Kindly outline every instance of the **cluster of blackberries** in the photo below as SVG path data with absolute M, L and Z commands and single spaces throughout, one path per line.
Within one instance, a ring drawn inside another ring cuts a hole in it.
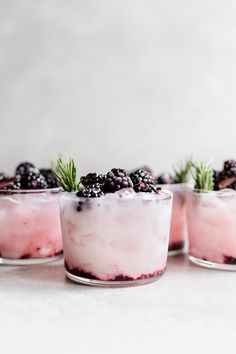
M 214 186 L 214 190 L 220 190 L 226 188 L 228 188 L 236 190 L 236 160 L 230 159 L 232 160 L 226 160 L 223 165 L 223 169 L 220 171 L 214 170 L 213 173 Z
M 57 177 L 53 173 L 52 169 L 37 169 L 33 163 L 27 162 L 23 162 L 17 166 L 14 177 L 8 177 L 4 174 L 0 172 L 0 187 L 5 189 L 12 190 L 29 190 L 42 189 L 55 188 L 59 187 L 59 183 Z
M 105 175 L 94 173 L 89 173 L 88 175 L 81 177 L 80 181 L 83 186 L 79 191 L 76 196 L 88 198 L 99 197 L 107 193 L 113 193 L 125 188 L 130 188 L 137 192 L 145 192 L 156 193 L 161 189 L 158 188 L 155 180 L 151 173 L 143 169 L 139 169 L 129 174 L 126 170 L 118 168 L 114 168 Z

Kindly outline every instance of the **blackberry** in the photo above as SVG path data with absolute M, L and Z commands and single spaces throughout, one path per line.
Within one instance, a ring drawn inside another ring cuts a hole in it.
M 30 162 L 24 162 L 20 164 L 16 167 L 15 174 L 16 175 L 21 175 L 26 173 L 29 172 L 30 169 L 35 168 L 34 164 L 33 164 Z
M 234 176 L 228 176 L 224 170 L 218 173 L 218 174 L 214 172 L 213 174 L 214 184 L 214 190 L 221 190 L 227 188 L 236 190 L 236 175 Z
M 131 179 L 128 175 L 127 171 L 123 169 L 115 168 L 114 168 L 109 172 L 108 172 L 105 178 L 104 185 L 103 184 L 104 191 L 108 193 L 112 193 L 120 190 L 124 188 L 132 188 L 133 186 L 132 180 Z
M 219 184 L 222 179 L 222 173 L 220 171 L 214 170 L 213 171 L 213 178 L 214 186 L 214 190 L 219 190 Z
M 39 171 L 45 178 L 49 189 L 50 188 L 58 188 L 60 186 L 59 183 L 58 179 L 57 178 L 54 174 L 52 169 L 40 169 Z
M 21 185 L 21 189 L 44 189 L 48 188 L 48 186 L 45 177 L 36 169 L 31 168 L 28 173 L 17 175 L 16 176 L 15 180 Z
M 80 182 L 84 185 L 82 186 L 86 186 L 99 183 L 99 184 L 103 184 L 104 180 L 105 180 L 105 176 L 101 174 L 94 173 L 90 173 L 85 176 L 82 176 L 80 180 Z
M 20 190 L 21 188 L 20 177 L 21 179 L 20 175 L 17 175 L 14 179 L 11 184 L 7 185 L 4 189 L 9 190 Z
M 93 184 L 85 187 L 78 191 L 79 192 L 75 195 L 78 197 L 91 198 L 101 197 L 104 194 L 102 190 L 101 185 L 97 183 L 98 184 Z
M 13 183 L 14 179 L 14 177 L 11 177 L 7 175 L 4 173 L 0 173 L 0 186 L 3 187 L 4 187 Z
M 168 173 L 163 173 L 159 175 L 156 179 L 156 183 L 159 184 L 173 184 L 174 182 L 174 180 L 172 176 Z
M 224 171 L 227 177 L 229 177 L 236 176 L 236 160 L 226 160 L 224 163 Z
M 130 174 L 130 177 L 133 183 L 133 187 L 136 192 L 156 192 L 157 186 L 156 186 L 154 177 L 147 171 L 142 169 L 140 169 Z
M 130 174 L 134 173 L 138 170 L 143 170 L 148 172 L 152 175 L 153 175 L 153 171 L 152 170 L 149 166 L 145 165 L 141 166 L 143 167 L 137 168 L 134 170 L 130 172 Z

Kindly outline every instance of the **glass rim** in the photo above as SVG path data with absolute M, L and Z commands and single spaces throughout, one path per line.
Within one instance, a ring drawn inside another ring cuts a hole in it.
M 4 189 L 0 189 L 0 193 L 1 195 L 6 194 L 6 195 L 13 194 L 35 194 L 48 193 L 46 192 L 53 193 L 60 192 L 61 188 L 59 187 L 54 187 L 56 188 L 39 189 L 22 189 L 16 190 Z
M 201 195 L 216 196 L 221 197 L 232 196 L 232 195 L 236 196 L 236 191 L 232 189 L 228 188 L 225 188 L 221 190 L 216 191 L 212 190 L 214 191 L 202 190 L 188 187 L 190 188 L 187 189 L 191 190 L 192 193 L 196 195 Z
M 137 192 L 131 197 L 124 197 L 117 195 L 119 194 L 112 193 L 108 193 L 102 196 L 93 198 L 81 197 L 76 196 L 76 192 L 68 192 L 60 191 L 60 196 L 62 196 L 66 198 L 75 200 L 79 201 L 79 200 L 83 201 L 86 200 L 107 201 L 107 202 L 111 201 L 111 199 L 105 197 L 108 195 L 114 195 L 117 197 L 113 199 L 112 200 L 112 201 L 117 200 L 121 201 L 140 200 L 152 201 L 161 200 L 159 201 L 169 200 L 173 198 L 173 193 L 170 191 L 166 189 L 161 189 L 161 192 L 165 192 L 163 193 L 158 193 Z M 138 194 L 140 195 L 141 193 L 143 194 L 143 198 L 135 196 Z

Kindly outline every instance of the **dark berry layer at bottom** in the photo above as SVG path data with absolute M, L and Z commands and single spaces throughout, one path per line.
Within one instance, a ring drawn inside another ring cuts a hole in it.
M 229 256 L 224 256 L 224 262 L 225 264 L 236 265 L 236 258 Z
M 231 256 L 225 256 L 224 254 L 223 258 L 223 262 L 215 262 L 204 257 L 201 258 L 202 260 L 207 262 L 218 263 L 232 265 L 236 265 L 236 258 Z
M 55 257 L 63 254 L 63 251 L 60 251 L 55 253 L 44 257 L 32 257 L 31 253 L 25 254 L 19 258 L 15 258 L 5 257 L 3 255 L 3 258 L 0 252 L 0 258 L 7 259 L 17 260 L 18 259 L 42 259 L 44 258 Z M 40 250 L 39 248 L 38 251 Z
M 131 277 L 123 274 L 121 274 L 114 276 L 111 275 L 108 279 L 105 280 L 110 281 L 132 281 L 150 278 L 159 276 L 163 274 L 165 270 L 166 269 L 162 269 L 153 273 L 147 274 L 143 274 L 140 276 L 136 278 Z M 65 267 L 67 271 L 71 274 L 79 277 L 93 280 L 104 281 L 104 279 L 101 279 L 96 276 L 92 273 L 90 272 L 86 272 L 78 268 L 69 268 L 69 267 L 65 261 Z
M 185 242 L 183 241 L 179 241 L 181 242 L 173 242 L 169 244 L 168 252 L 169 251 L 175 251 L 182 250 L 184 248 L 185 244 Z

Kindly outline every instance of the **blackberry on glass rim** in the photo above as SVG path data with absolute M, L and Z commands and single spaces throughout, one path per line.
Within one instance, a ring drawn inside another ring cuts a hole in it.
M 33 163 L 29 162 L 25 162 L 21 163 L 17 166 L 15 171 L 15 175 L 19 175 L 24 174 L 28 172 L 29 172 L 30 169 L 35 168 L 35 165 Z
M 105 178 L 103 186 L 103 190 L 107 193 L 112 193 L 120 190 L 124 188 L 133 188 L 133 184 L 131 179 L 128 175 L 128 173 L 126 170 L 118 168 L 113 168 L 112 170 L 108 172 Z
M 130 177 L 133 183 L 133 187 L 136 192 L 157 192 L 158 190 L 157 186 L 156 185 L 155 179 L 149 172 L 145 170 L 139 169 L 130 174 Z
M 94 173 L 90 173 L 85 176 L 83 176 L 80 178 L 80 182 L 83 186 L 87 186 L 97 184 L 103 184 L 105 179 L 105 176 L 101 174 Z
M 101 185 L 98 183 L 90 185 L 89 185 L 79 190 L 76 195 L 77 197 L 88 198 L 95 198 L 100 197 L 105 194 L 104 193 L 102 190 Z
M 233 159 L 229 160 L 226 160 L 224 163 L 224 167 L 223 169 L 226 175 L 226 176 L 230 177 L 232 176 L 236 176 L 236 160 L 232 160 Z
M 54 174 L 52 169 L 40 169 L 39 172 L 43 175 L 46 180 L 48 187 L 49 188 L 57 188 L 59 187 L 59 183 L 57 178 Z
M 17 175 L 16 176 L 16 180 L 18 180 L 21 186 L 21 189 L 33 190 L 36 189 L 47 189 L 48 187 L 45 177 L 36 169 L 32 168 L 23 174 Z

